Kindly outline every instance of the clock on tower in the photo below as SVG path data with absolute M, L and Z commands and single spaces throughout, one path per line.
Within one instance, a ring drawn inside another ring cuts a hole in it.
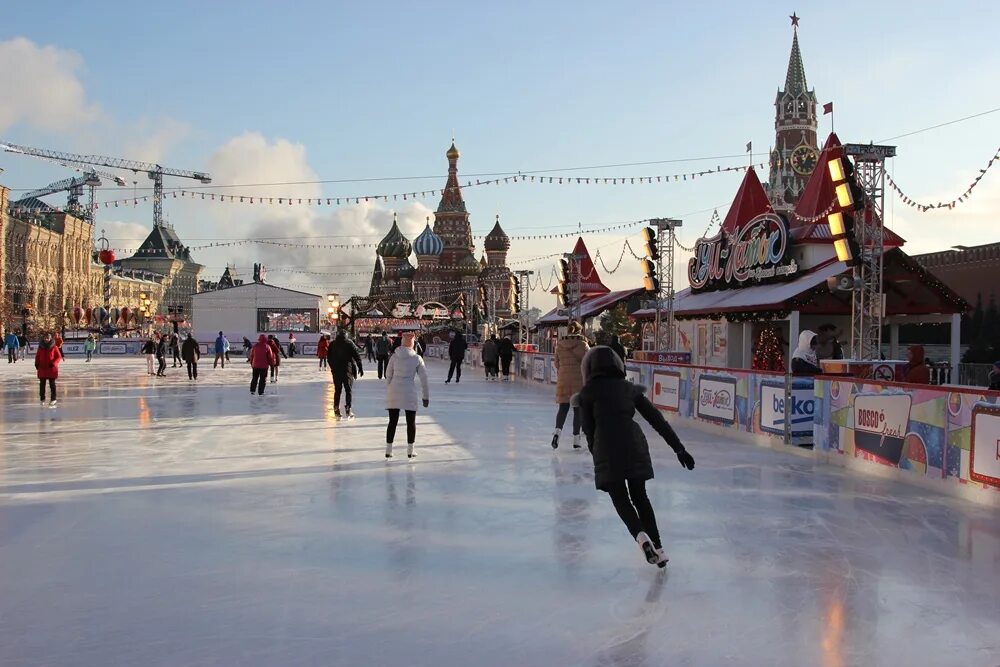
M 795 172 L 801 175 L 808 175 L 812 173 L 816 166 L 818 159 L 817 151 L 812 147 L 806 144 L 802 144 L 795 148 L 791 154 L 791 164 Z

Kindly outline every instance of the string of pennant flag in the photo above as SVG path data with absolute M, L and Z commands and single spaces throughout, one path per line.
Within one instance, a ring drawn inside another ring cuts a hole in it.
M 916 201 L 907 195 L 903 191 L 889 174 L 886 174 L 886 179 L 890 187 L 903 203 L 922 212 L 946 208 L 953 209 L 959 204 L 968 200 L 972 192 L 989 171 L 1000 159 L 1000 148 L 998 148 L 987 164 L 985 168 L 981 169 L 973 181 L 963 193 L 948 202 L 939 202 L 935 204 L 927 204 Z
M 409 201 L 444 195 L 448 188 L 395 193 L 334 197 L 314 197 L 280 196 L 253 194 L 226 194 L 179 189 L 168 191 L 169 197 L 224 203 L 240 203 L 249 205 L 312 206 L 329 206 L 359 204 L 365 202 Z M 516 183 L 530 183 L 564 185 L 630 185 L 693 181 L 700 177 L 723 173 L 744 172 L 753 166 L 762 169 L 767 165 L 761 163 L 756 165 L 724 166 L 718 165 L 712 169 L 665 175 L 612 177 L 556 176 L 543 176 L 524 173 L 483 180 L 469 180 L 458 188 L 465 188 Z M 129 197 L 95 203 L 95 208 L 109 208 L 135 206 L 151 200 L 153 195 L 145 195 L 141 197 Z

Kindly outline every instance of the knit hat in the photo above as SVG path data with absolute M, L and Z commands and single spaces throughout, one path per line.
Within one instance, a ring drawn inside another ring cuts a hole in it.
M 571 321 L 568 325 L 567 329 L 569 335 L 578 335 L 581 333 L 582 329 L 581 325 L 575 321 Z

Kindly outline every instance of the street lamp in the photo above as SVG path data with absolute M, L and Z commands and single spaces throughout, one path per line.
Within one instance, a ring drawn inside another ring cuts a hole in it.
M 328 305 L 327 311 L 328 321 L 331 326 L 336 326 L 339 315 L 339 310 L 340 306 L 339 301 L 339 295 L 335 293 L 331 293 L 327 295 Z

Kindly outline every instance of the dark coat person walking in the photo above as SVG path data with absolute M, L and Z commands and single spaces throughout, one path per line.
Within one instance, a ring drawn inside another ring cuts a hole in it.
M 511 366 L 516 350 L 513 342 L 509 336 L 505 336 L 499 343 L 499 353 L 501 365 L 501 370 L 504 382 L 509 382 L 510 378 L 510 372 Z
M 158 367 L 156 375 L 161 377 L 165 377 L 167 346 L 167 338 L 165 335 L 161 335 L 157 341 L 156 350 L 156 358 L 158 363 Z
M 352 393 L 354 380 L 364 375 L 360 354 L 354 343 L 347 339 L 344 331 L 340 331 L 327 350 L 327 360 L 332 376 L 335 387 L 334 399 L 335 409 L 335 417 L 339 420 L 341 416 L 340 405 L 341 395 L 344 394 L 346 415 L 351 420 L 355 416 L 352 409 Z
M 449 342 L 449 353 L 450 365 L 447 378 L 446 383 L 450 383 L 454 374 L 457 383 L 461 381 L 461 367 L 463 363 L 468 345 L 465 336 L 460 332 L 455 332 L 454 338 Z
M 641 428 L 633 419 L 636 412 L 646 419 L 674 451 L 681 465 L 691 471 L 694 467 L 694 460 L 660 412 L 645 396 L 645 389 L 626 381 L 624 363 L 610 347 L 598 346 L 587 353 L 582 364 L 585 384 L 572 401 L 580 408 L 583 430 L 593 458 L 596 489 L 608 492 L 618 514 L 642 550 L 648 562 L 663 567 L 668 560 L 664 554 L 653 510 L 645 490 L 645 482 L 654 477 L 648 444 Z
M 388 337 L 386 332 L 382 332 L 381 336 L 374 342 L 374 349 L 377 365 L 377 374 L 379 379 L 383 379 L 392 349 L 392 344 Z
M 189 333 L 181 346 L 181 356 L 186 366 L 189 378 L 189 380 L 197 380 L 198 374 L 197 364 L 200 358 L 200 349 L 198 344 L 193 335 Z
M 485 367 L 486 377 L 487 381 L 499 379 L 499 366 L 500 356 L 499 343 L 495 334 L 483 344 L 481 351 L 482 361 Z

